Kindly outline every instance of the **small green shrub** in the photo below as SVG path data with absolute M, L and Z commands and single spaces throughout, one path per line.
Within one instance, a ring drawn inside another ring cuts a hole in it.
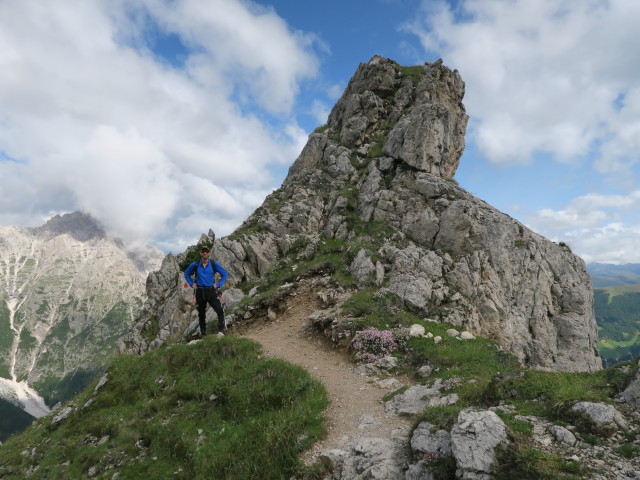
M 400 66 L 399 69 L 402 75 L 411 78 L 412 82 L 414 86 L 418 84 L 425 74 L 425 70 L 423 66 L 418 65 L 416 66 Z
M 196 246 L 192 246 L 187 249 L 185 258 L 181 262 L 179 265 L 180 272 L 184 272 L 190 264 L 200 259 L 199 251 Z
M 572 253 L 572 250 L 569 244 L 566 243 L 561 241 L 560 243 L 559 241 L 559 246 L 566 250 L 567 252 Z
M 499 448 L 496 455 L 497 461 L 492 478 L 496 480 L 529 479 L 568 480 L 578 480 L 585 477 L 586 469 L 578 462 L 567 462 L 562 458 L 542 451 L 530 445 L 529 441 L 515 441 L 507 448 Z
M 616 453 L 617 453 L 623 457 L 629 459 L 636 457 L 640 451 L 640 448 L 630 443 L 625 443 L 616 449 Z
M 367 153 L 367 158 L 371 159 L 380 157 L 383 155 L 382 144 L 380 143 L 375 143 L 375 144 L 371 146 Z
M 457 420 L 459 413 L 463 410 L 463 406 L 459 405 L 452 405 L 450 406 L 438 406 L 427 408 L 419 417 L 419 422 L 426 421 L 434 425 L 439 429 L 442 429 L 450 431 Z
M 496 413 L 504 422 L 510 430 L 512 434 L 527 437 L 533 437 L 533 424 L 526 420 L 515 418 L 515 415 L 511 414 L 504 413 L 498 409 Z
M 584 442 L 592 446 L 601 445 L 604 443 L 597 435 L 589 433 L 585 433 L 581 435 L 584 441 Z

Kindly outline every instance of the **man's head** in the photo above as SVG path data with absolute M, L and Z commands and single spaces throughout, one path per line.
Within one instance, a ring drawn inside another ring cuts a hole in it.
M 199 243 L 198 246 L 201 256 L 210 254 L 211 248 L 211 244 L 206 242 L 201 242 L 203 243 Z

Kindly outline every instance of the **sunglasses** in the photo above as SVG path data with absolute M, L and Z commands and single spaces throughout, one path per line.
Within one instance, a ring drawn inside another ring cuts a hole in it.
M 201 249 L 200 251 L 203 253 L 207 253 L 211 250 L 207 249 Z

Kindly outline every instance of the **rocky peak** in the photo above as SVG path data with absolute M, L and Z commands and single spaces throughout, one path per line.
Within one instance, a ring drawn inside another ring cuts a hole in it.
M 212 255 L 230 272 L 229 286 L 255 284 L 275 270 L 292 268 L 326 255 L 329 239 L 341 255 L 337 266 L 357 280 L 358 288 L 385 288 L 400 300 L 404 308 L 432 321 L 443 321 L 497 341 L 529 368 L 562 371 L 592 371 L 602 368 L 597 345 L 597 329 L 592 307 L 593 293 L 584 262 L 565 245 L 555 244 L 465 191 L 453 179 L 463 148 L 467 118 L 462 101 L 465 87 L 458 73 L 437 62 L 406 68 L 378 56 L 359 66 L 344 93 L 331 112 L 328 123 L 313 132 L 280 189 L 274 191 L 234 234 L 216 241 Z M 138 326 L 124 342 L 128 350 L 142 352 L 181 336 L 194 321 L 189 295 L 180 291 L 180 264 L 191 250 L 166 260 L 160 272 L 150 277 L 149 300 Z M 334 319 L 332 328 L 341 328 L 339 319 Z M 252 318 L 250 310 L 242 318 Z
M 148 270 L 157 269 L 163 256 L 159 250 L 147 247 L 134 263 L 121 242 L 108 238 L 97 222 L 86 214 L 76 212 L 71 214 L 57 215 L 40 227 L 28 228 L 13 226 L 0 227 L 0 330 L 2 338 L 0 345 L 0 397 L 36 416 L 42 415 L 51 406 L 71 392 L 69 385 L 74 387 L 89 382 L 117 350 L 117 340 L 126 332 L 137 316 L 145 297 L 144 289 Z
M 94 238 L 106 238 L 105 232 L 98 222 L 89 215 L 81 212 L 74 212 L 61 215 L 56 215 L 50 218 L 44 225 L 31 229 L 35 235 L 40 236 L 44 239 L 52 238 L 62 234 L 67 234 L 81 242 L 85 242 Z
M 464 149 L 464 135 L 468 118 L 463 105 L 464 83 L 456 70 L 452 71 L 443 65 L 441 61 L 420 66 L 403 67 L 391 60 L 376 56 L 368 63 L 360 65 L 343 94 L 330 113 L 328 125 L 339 133 L 340 142 L 346 147 L 353 149 L 363 147 L 361 151 L 368 153 L 373 149 L 382 147 L 382 152 L 392 158 L 404 162 L 415 169 L 445 178 L 453 178 Z

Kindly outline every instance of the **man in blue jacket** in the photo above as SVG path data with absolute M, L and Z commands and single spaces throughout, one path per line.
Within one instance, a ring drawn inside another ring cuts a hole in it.
M 211 305 L 218 317 L 218 328 L 220 332 L 224 332 L 227 328 L 222 305 L 217 290 L 223 286 L 227 279 L 228 273 L 218 262 L 210 260 L 211 245 L 204 243 L 200 245 L 200 260 L 192 263 L 188 266 L 184 272 L 184 277 L 189 286 L 195 289 L 195 297 L 198 310 L 200 330 L 202 336 L 206 336 L 206 312 L 207 304 Z M 215 282 L 215 273 L 219 274 L 220 278 L 217 284 Z M 195 274 L 195 281 L 191 278 Z

